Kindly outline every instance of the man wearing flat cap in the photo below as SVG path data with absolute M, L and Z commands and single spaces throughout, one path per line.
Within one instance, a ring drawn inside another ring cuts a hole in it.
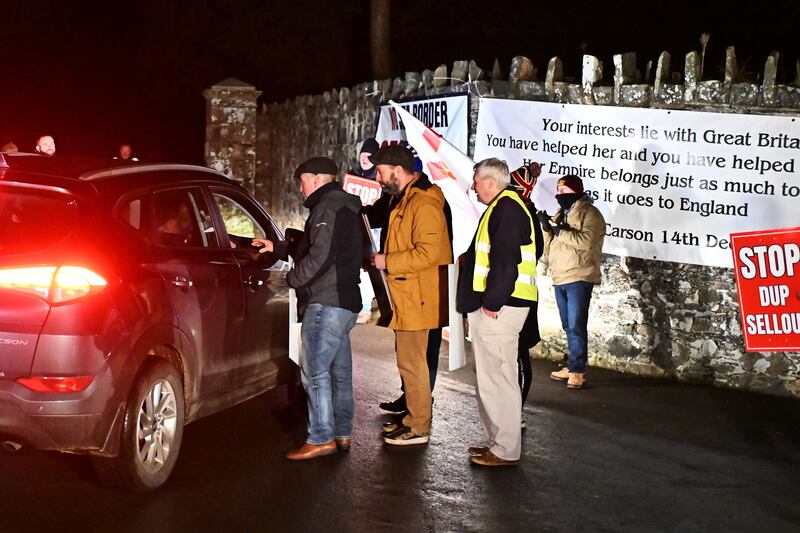
M 579 389 L 584 386 L 588 360 L 588 333 L 587 329 L 589 308 L 593 287 L 601 282 L 600 268 L 605 230 L 605 220 L 584 190 L 582 180 L 576 175 L 566 175 L 558 181 L 556 199 L 561 207 L 551 220 L 544 211 L 537 213 L 544 231 L 545 250 L 542 262 L 549 265 L 561 322 L 567 337 L 568 352 L 568 366 L 550 374 L 551 379 L 566 382 L 569 389 Z
M 301 318 L 301 341 L 302 345 L 301 378 L 308 397 L 309 422 L 306 444 L 285 454 L 290 460 L 304 460 L 335 453 L 350 448 L 352 441 L 352 421 L 354 410 L 352 383 L 352 357 L 349 333 L 354 326 L 360 306 L 359 276 L 362 260 L 361 239 L 353 236 L 360 236 L 360 216 L 361 202 L 357 196 L 346 193 L 336 181 L 337 167 L 331 159 L 317 156 L 301 164 L 294 173 L 299 181 L 301 192 L 306 199 L 303 205 L 310 210 L 302 237 L 293 252 L 294 266 L 287 275 L 287 282 L 296 292 L 298 300 L 298 314 Z M 254 239 L 253 245 L 262 247 L 261 252 L 274 252 L 279 258 L 288 259 L 289 247 L 285 242 L 277 243 L 264 239 Z
M 442 191 L 419 174 L 414 173 L 414 157 L 410 150 L 402 146 L 384 146 L 369 159 L 377 166 L 377 180 L 386 192 L 396 197 L 385 228 L 383 253 L 373 254 L 372 261 L 375 267 L 385 272 L 394 307 L 393 315 L 389 327 L 395 330 L 397 364 L 404 386 L 408 413 L 397 427 L 384 433 L 384 442 L 393 445 L 425 444 L 429 441 L 432 407 L 430 379 L 426 356 L 429 330 L 437 328 L 447 323 L 447 281 L 446 266 L 453 259 L 445 213 L 445 200 Z

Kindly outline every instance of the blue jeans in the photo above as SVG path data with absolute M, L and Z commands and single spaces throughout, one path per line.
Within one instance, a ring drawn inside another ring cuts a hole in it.
M 345 309 L 317 304 L 310 304 L 304 312 L 301 329 L 302 354 L 301 361 L 301 378 L 308 397 L 309 420 L 307 443 L 322 444 L 336 438 L 350 438 L 352 434 L 352 420 L 354 413 L 354 404 L 352 384 L 352 357 L 349 333 L 355 324 L 357 314 Z
M 554 286 L 555 296 L 563 329 L 566 333 L 569 353 L 568 360 L 568 371 L 581 373 L 585 372 L 588 364 L 588 334 L 587 329 L 589 306 L 594 284 L 584 281 L 576 282 Z

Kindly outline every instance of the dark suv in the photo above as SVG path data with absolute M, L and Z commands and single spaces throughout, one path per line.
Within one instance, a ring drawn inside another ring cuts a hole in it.
M 265 210 L 244 189 L 214 170 L 188 165 L 110 165 L 103 161 L 22 154 L 0 154 L 0 442 L 5 449 L 32 448 L 92 455 L 96 471 L 103 482 L 136 490 L 154 489 L 166 481 L 178 456 L 184 424 L 246 400 L 282 383 L 297 386 L 297 368 L 289 361 L 289 292 L 284 278 L 289 264 L 250 247 L 252 238 L 285 239 Z

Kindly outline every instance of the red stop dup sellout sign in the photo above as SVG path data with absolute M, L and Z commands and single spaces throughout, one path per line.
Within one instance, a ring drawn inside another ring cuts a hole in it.
M 745 346 L 746 351 L 800 351 L 800 228 L 781 229 L 738 233 L 731 234 L 731 240 Z

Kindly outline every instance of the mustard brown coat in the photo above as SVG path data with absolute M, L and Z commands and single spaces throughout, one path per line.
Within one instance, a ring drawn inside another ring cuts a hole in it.
M 412 331 L 433 329 L 447 324 L 448 301 L 447 296 L 447 264 L 452 263 L 452 254 L 445 214 L 445 198 L 439 187 L 433 185 L 423 188 L 415 187 L 418 177 L 407 185 L 402 198 L 389 215 L 385 244 L 387 281 L 394 306 L 394 312 L 390 325 L 391 329 Z

